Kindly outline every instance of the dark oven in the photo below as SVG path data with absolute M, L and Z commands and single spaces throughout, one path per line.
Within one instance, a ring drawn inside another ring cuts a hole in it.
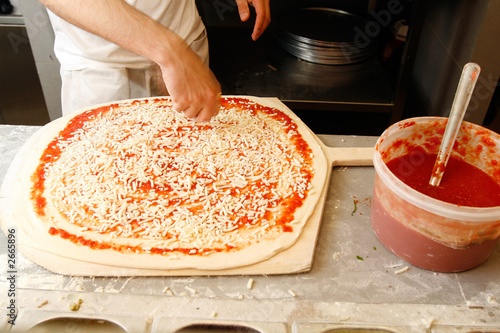
M 390 124 L 401 119 L 407 92 L 410 72 L 422 23 L 422 1 L 395 0 L 325 1 L 315 0 L 303 1 L 277 0 L 271 1 L 272 22 L 267 31 L 254 43 L 250 37 L 253 21 L 240 23 L 235 2 L 231 0 L 199 0 L 198 6 L 208 31 L 210 47 L 210 66 L 221 83 L 224 94 L 251 95 L 277 97 L 302 118 L 314 132 L 326 134 L 355 134 L 378 135 Z

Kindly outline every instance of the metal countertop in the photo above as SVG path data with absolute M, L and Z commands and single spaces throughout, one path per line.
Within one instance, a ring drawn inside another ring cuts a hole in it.
M 193 324 L 210 324 L 211 331 L 234 332 L 242 329 L 246 332 L 309 332 L 359 332 L 363 329 L 377 332 L 500 332 L 500 245 L 496 247 L 489 259 L 479 267 L 463 273 L 437 273 L 413 267 L 386 250 L 375 237 L 370 225 L 370 213 L 374 174 L 374 167 L 334 167 L 331 177 L 313 265 L 310 272 L 290 275 L 265 276 L 163 277 L 104 278 L 63 276 L 49 272 L 17 253 L 15 280 L 15 304 L 19 314 L 12 332 L 20 332 L 47 319 L 64 317 L 97 318 L 118 324 L 122 332 L 178 332 L 179 328 Z M 2 181 L 9 165 L 18 149 L 39 127 L 0 125 L 0 181 Z M 2 232 L 0 236 L 0 330 L 10 328 L 7 307 L 12 298 L 7 295 L 10 289 L 6 237 Z M 318 135 L 327 146 L 340 147 L 373 146 L 377 137 Z M 83 300 L 78 311 L 71 311 L 70 307 L 79 300 Z M 64 319 L 65 327 L 77 327 L 74 321 Z M 249 280 L 254 281 L 249 289 Z

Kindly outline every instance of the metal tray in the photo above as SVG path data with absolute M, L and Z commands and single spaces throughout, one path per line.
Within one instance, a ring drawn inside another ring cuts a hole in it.
M 288 52 L 302 59 L 319 64 L 335 65 L 355 63 L 369 58 L 376 50 L 379 44 L 378 37 L 369 37 L 365 32 L 367 20 L 360 16 L 336 9 L 311 7 L 312 8 L 301 8 L 283 12 L 278 14 L 275 20 L 276 34 L 279 44 Z

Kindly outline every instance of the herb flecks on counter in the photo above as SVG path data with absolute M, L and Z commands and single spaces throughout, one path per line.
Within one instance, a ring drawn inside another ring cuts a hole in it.
M 83 300 L 81 299 L 79 299 L 77 303 L 74 303 L 70 305 L 70 310 L 73 311 L 79 311 L 80 308 L 82 303 L 83 303 Z
M 353 199 L 354 208 L 352 212 L 351 211 L 351 216 L 353 216 L 357 209 L 357 203 L 355 199 Z

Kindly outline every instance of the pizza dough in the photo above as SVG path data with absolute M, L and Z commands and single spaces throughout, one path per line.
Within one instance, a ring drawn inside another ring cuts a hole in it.
M 75 260 L 104 265 L 145 269 L 186 269 L 219 270 L 254 264 L 263 261 L 288 248 L 296 242 L 318 201 L 326 179 L 328 167 L 321 147 L 307 127 L 292 113 L 280 103 L 253 97 L 225 97 L 222 112 L 208 124 L 195 124 L 172 110 L 168 99 L 124 101 L 116 104 L 93 108 L 49 123 L 32 136 L 21 149 L 10 167 L 1 191 L 3 210 L 0 221 L 4 229 L 9 225 L 16 225 L 22 236 L 19 240 L 33 248 Z M 88 135 L 82 135 L 71 144 L 71 154 L 62 154 L 50 164 L 50 171 L 37 171 L 41 156 L 49 160 L 57 151 L 47 153 L 46 149 L 65 128 L 70 142 L 78 135 L 73 126 L 80 123 L 89 123 Z M 99 121 L 89 119 L 102 111 L 107 115 Z M 43 185 L 36 194 L 37 174 Z M 263 149 L 275 150 L 274 154 L 258 152 Z M 287 202 L 287 198 L 293 198 L 284 208 L 278 202 Z M 301 154 L 311 159 L 290 158 Z M 151 160 L 156 161 L 156 170 L 151 168 Z M 120 115 L 113 120 L 112 112 Z M 34 201 L 40 208 L 34 209 Z

